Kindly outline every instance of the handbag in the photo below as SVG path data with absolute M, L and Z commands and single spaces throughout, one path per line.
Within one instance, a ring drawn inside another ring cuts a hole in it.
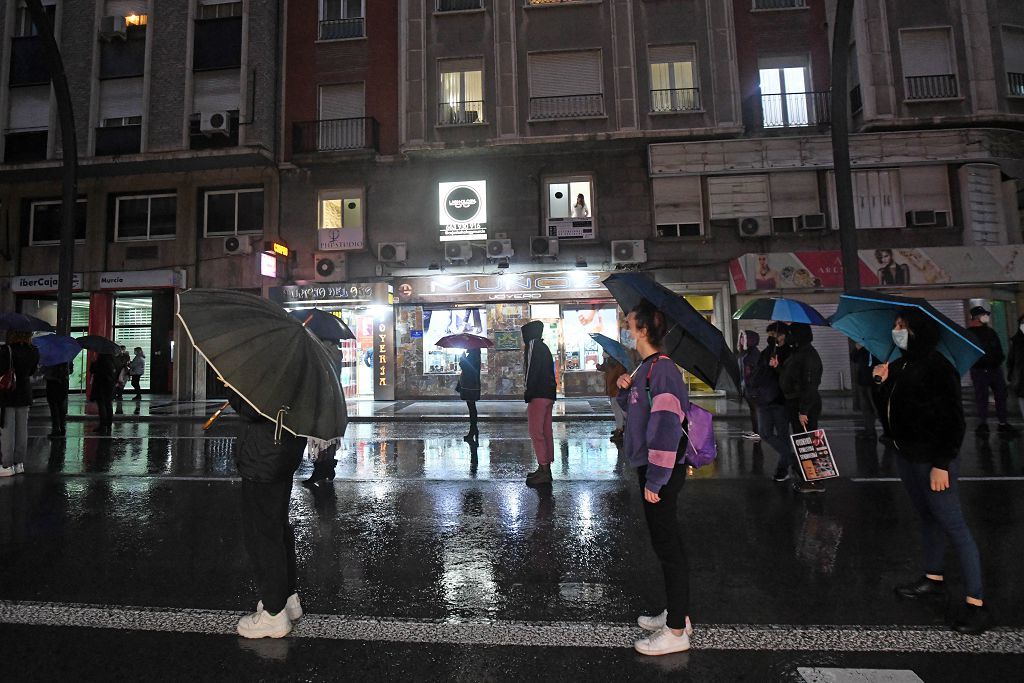
M 0 377 L 0 393 L 6 393 L 14 391 L 17 383 L 17 379 L 13 363 L 13 353 L 11 350 L 10 345 L 7 345 L 7 349 L 9 358 L 9 367 Z

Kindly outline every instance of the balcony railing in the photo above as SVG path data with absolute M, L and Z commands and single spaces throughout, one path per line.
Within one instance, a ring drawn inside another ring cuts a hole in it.
M 764 128 L 803 127 L 825 125 L 831 123 L 831 111 L 830 92 L 811 92 L 761 95 L 762 123 Z
M 379 129 L 378 121 L 371 117 L 350 118 L 312 121 L 295 123 L 293 127 L 293 152 L 298 153 L 307 153 L 321 151 L 337 151 L 371 149 L 378 149 Z
M 955 74 L 906 77 L 906 99 L 913 100 L 946 99 L 958 97 L 957 79 Z
M 663 89 L 651 90 L 651 112 L 680 112 L 701 110 L 701 106 L 698 88 L 689 88 L 687 89 Z
M 588 1 L 589 0 L 525 0 L 525 5 L 528 6 L 550 5 L 567 4 L 575 4 Z
M 107 126 L 96 128 L 95 149 L 95 156 L 134 154 L 140 153 L 141 135 L 141 125 L 124 125 L 122 126 Z
M 17 130 L 6 130 L 5 135 L 5 146 L 4 163 L 24 163 L 46 160 L 48 137 L 48 129 L 36 130 L 29 130 L 19 129 Z
M 438 125 L 460 125 L 485 123 L 484 114 L 484 101 L 465 101 L 463 102 L 445 102 L 439 104 Z
M 1008 72 L 1007 75 L 1008 81 L 1009 95 L 1016 97 L 1024 97 L 1024 73 L 1018 73 Z
M 359 38 L 364 36 L 364 17 L 330 20 L 322 20 L 319 24 L 319 36 L 320 40 L 333 40 L 340 39 Z
M 577 95 L 550 97 L 530 97 L 530 119 L 564 119 L 604 115 L 603 94 L 588 94 L 586 95 Z
M 481 9 L 482 5 L 482 0 L 437 0 L 436 5 L 437 12 L 460 11 Z
M 808 6 L 807 0 L 754 0 L 753 9 L 758 10 L 792 9 L 805 8 Z

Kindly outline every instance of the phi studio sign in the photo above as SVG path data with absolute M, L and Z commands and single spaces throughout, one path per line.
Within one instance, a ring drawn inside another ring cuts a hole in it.
M 487 238 L 486 180 L 475 181 L 447 182 L 438 184 L 440 241 L 445 242 Z

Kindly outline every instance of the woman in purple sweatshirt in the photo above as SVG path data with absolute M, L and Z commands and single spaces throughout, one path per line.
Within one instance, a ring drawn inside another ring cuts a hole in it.
M 685 453 L 682 425 L 689 402 L 687 388 L 678 369 L 671 359 L 658 351 L 666 330 L 665 316 L 644 299 L 627 316 L 628 328 L 644 361 L 632 375 L 622 375 L 619 379 L 619 402 L 626 414 L 624 449 L 629 462 L 636 467 L 643 496 L 643 508 L 653 547 L 663 570 L 668 608 L 657 616 L 641 616 L 637 621 L 641 627 L 654 633 L 634 644 L 640 654 L 659 655 L 689 650 L 691 629 L 689 622 L 689 566 L 677 516 L 677 501 L 687 475 L 686 465 L 678 454 Z

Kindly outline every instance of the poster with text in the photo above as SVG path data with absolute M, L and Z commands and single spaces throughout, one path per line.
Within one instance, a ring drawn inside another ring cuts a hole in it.
M 810 482 L 839 477 L 839 472 L 823 428 L 808 432 L 795 434 L 791 436 L 792 445 L 796 454 L 800 471 L 805 481 Z

